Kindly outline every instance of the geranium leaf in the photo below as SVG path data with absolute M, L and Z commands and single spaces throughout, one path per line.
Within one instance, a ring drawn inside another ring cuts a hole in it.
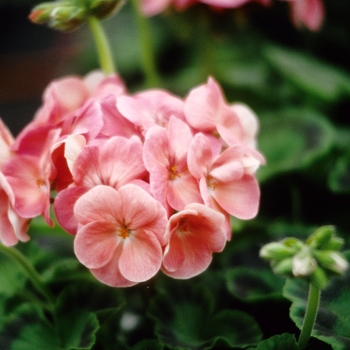
M 150 310 L 150 316 L 155 319 L 156 324 L 155 328 L 155 332 L 161 342 L 173 349 L 210 349 L 216 344 L 225 344 L 230 346 L 239 348 L 255 344 L 261 339 L 261 332 L 259 327 L 253 318 L 244 312 L 239 311 L 223 310 L 219 312 L 214 312 L 213 296 L 204 288 L 199 285 L 191 285 L 183 284 L 180 286 L 173 287 L 170 291 L 164 292 L 160 291 L 151 305 Z
M 282 296 L 282 290 L 285 280 L 286 279 L 276 275 L 269 268 L 261 269 L 254 269 L 243 267 L 229 269 L 226 274 L 226 281 L 228 289 L 235 297 L 247 301 L 255 301 Z
M 350 348 L 350 311 L 349 307 L 350 293 L 350 272 L 348 272 L 344 278 L 336 278 L 331 283 L 322 293 L 321 300 L 312 336 L 325 342 L 331 345 L 334 350 L 346 350 Z M 308 284 L 303 280 L 287 280 L 283 293 L 285 297 L 292 301 L 292 305 L 290 311 L 290 316 L 297 326 L 301 329 L 303 319 L 305 312 L 308 295 Z M 347 256 L 349 261 L 350 255 L 348 251 Z
M 14 312 L 11 315 L 7 320 L 6 324 L 0 332 L 0 350 L 6 350 L 10 349 L 13 350 L 45 350 L 49 349 L 56 350 L 61 350 L 59 338 L 54 327 L 44 316 L 41 309 L 34 304 L 23 304 Z
M 256 349 L 257 350 L 298 350 L 299 348 L 298 346 L 294 335 L 286 333 L 282 333 L 284 334 L 273 336 L 261 342 Z

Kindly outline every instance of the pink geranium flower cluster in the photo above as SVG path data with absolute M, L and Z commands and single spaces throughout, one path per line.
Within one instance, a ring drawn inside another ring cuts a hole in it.
M 228 9 L 237 8 L 252 2 L 258 3 L 265 6 L 268 6 L 272 4 L 272 0 L 142 0 L 141 5 L 142 11 L 145 16 L 153 16 L 165 11 L 168 7 L 173 6 L 178 11 L 183 10 L 193 5 L 200 3 L 206 4 L 215 9 Z M 290 16 L 292 22 L 298 29 L 303 26 L 312 31 L 318 31 L 322 25 L 324 18 L 324 6 L 322 0 L 280 0 L 288 3 Z
M 27 227 L 31 218 L 41 214 L 49 225 L 53 224 L 50 214 L 50 203 L 54 200 L 54 211 L 60 225 L 75 237 L 74 248 L 77 258 L 102 282 L 111 286 L 126 287 L 148 280 L 160 270 L 173 278 L 189 278 L 203 272 L 211 262 L 213 252 L 220 252 L 231 237 L 230 215 L 244 220 L 252 218 L 257 214 L 259 203 L 259 188 L 254 173 L 264 159 L 256 148 L 257 120 L 253 112 L 243 104 L 228 105 L 217 82 L 212 77 L 204 84 L 195 88 L 183 99 L 162 90 L 149 90 L 130 95 L 118 76 L 105 77 L 102 73 L 94 72 L 85 77 L 66 77 L 53 82 L 48 86 L 43 96 L 43 104 L 30 124 L 14 139 L 3 123 L 0 123 L 0 237 L 2 244 L 9 246 L 28 240 Z

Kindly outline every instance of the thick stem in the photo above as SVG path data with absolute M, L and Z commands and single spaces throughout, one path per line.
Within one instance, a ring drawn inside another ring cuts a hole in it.
M 0 244 L 0 250 L 9 256 L 19 264 L 22 268 L 26 274 L 28 278 L 32 283 L 36 290 L 45 298 L 47 302 L 53 304 L 53 298 L 50 292 L 46 287 L 40 276 L 34 268 L 30 261 L 19 251 L 13 248 L 7 247 Z
M 149 25 L 148 20 L 141 12 L 140 7 L 140 0 L 132 0 L 132 2 L 136 15 L 137 22 L 139 35 L 140 35 L 141 53 L 142 64 L 147 86 L 152 87 L 160 86 L 160 80 L 158 76 L 155 63 L 155 59 Z
M 321 292 L 319 288 L 312 283 L 310 283 L 308 301 L 301 332 L 298 342 L 299 349 L 304 349 L 307 345 L 309 341 L 314 325 L 319 305 L 320 297 Z
M 114 74 L 116 71 L 109 43 L 107 37 L 99 20 L 95 16 L 90 16 L 87 20 L 90 30 L 94 38 L 98 53 L 100 62 L 100 66 L 106 75 Z

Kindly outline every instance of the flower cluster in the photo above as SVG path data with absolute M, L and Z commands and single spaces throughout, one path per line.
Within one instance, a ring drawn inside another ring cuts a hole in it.
M 152 16 L 162 12 L 171 5 L 177 10 L 180 11 L 185 9 L 197 3 L 202 3 L 218 9 L 230 9 L 240 7 L 248 3 L 253 2 L 266 6 L 270 6 L 273 0 L 142 0 L 141 4 L 143 13 L 147 16 Z M 324 16 L 324 8 L 322 0 L 280 0 L 288 2 L 290 13 L 290 17 L 293 24 L 298 28 L 304 26 L 311 31 L 315 31 L 319 30 L 323 22 Z
M 54 211 L 58 222 L 65 230 L 75 236 L 74 250 L 77 257 L 99 280 L 108 285 L 121 287 L 133 285 L 151 278 L 161 269 L 164 273 L 175 278 L 189 278 L 203 272 L 211 262 L 213 252 L 220 252 L 231 237 L 230 215 L 242 219 L 251 219 L 257 214 L 259 203 L 259 187 L 254 175 L 264 158 L 256 149 L 257 118 L 246 105 L 227 103 L 217 82 L 212 77 L 204 84 L 195 88 L 183 99 L 158 88 L 130 95 L 117 75 L 105 77 L 101 72 L 94 72 L 83 78 L 71 76 L 52 82 L 44 92 L 43 103 L 32 122 L 14 139 L 4 125 L 0 123 L 0 238 L 2 243 L 9 246 L 30 239 L 26 232 L 30 218 L 42 215 L 49 225 L 54 225 L 50 215 L 50 203 L 54 200 Z
M 272 267 L 275 273 L 298 278 L 300 277 L 308 279 L 318 287 L 322 289 L 326 287 L 332 275 L 341 275 L 348 269 L 349 265 L 346 259 L 339 251 L 343 246 L 344 241 L 335 235 L 335 230 L 333 226 L 322 226 L 309 236 L 305 243 L 295 238 L 286 238 L 279 242 L 273 242 L 265 245 L 260 251 L 260 256 L 265 259 L 270 261 Z

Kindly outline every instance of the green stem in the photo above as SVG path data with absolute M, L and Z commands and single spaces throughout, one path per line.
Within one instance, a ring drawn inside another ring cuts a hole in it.
M 300 349 L 304 349 L 307 345 L 309 341 L 314 325 L 319 305 L 320 297 L 321 292 L 319 288 L 312 283 L 310 283 L 308 301 L 301 333 L 298 341 L 298 345 Z
M 46 287 L 40 276 L 34 268 L 30 261 L 19 251 L 14 248 L 6 247 L 0 244 L 0 251 L 1 251 L 9 256 L 14 260 L 20 265 L 35 288 L 50 304 L 53 304 L 53 298 L 50 292 Z
M 152 43 L 150 31 L 148 19 L 142 14 L 139 6 L 140 2 L 139 0 L 132 0 L 132 2 L 136 15 L 137 22 L 141 45 L 141 53 L 142 65 L 146 81 L 147 87 L 153 87 L 160 86 L 160 80 L 156 69 L 155 62 L 155 58 L 152 46 Z
M 97 18 L 93 16 L 89 16 L 87 20 L 90 30 L 94 38 L 98 53 L 100 62 L 100 66 L 106 75 L 114 74 L 116 71 L 109 43 L 106 35 L 100 22 Z

